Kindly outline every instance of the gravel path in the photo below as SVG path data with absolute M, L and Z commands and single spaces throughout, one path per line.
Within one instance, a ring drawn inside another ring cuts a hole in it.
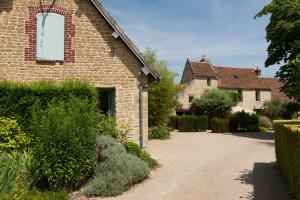
M 211 200 L 231 200 L 244 199 L 267 200 L 289 200 L 289 193 L 278 172 L 275 165 L 274 142 L 272 138 L 272 134 L 254 133 L 250 134 L 228 135 L 205 133 L 174 133 L 171 140 L 163 141 L 150 141 L 148 149 L 152 156 L 158 160 L 162 166 L 158 169 L 152 172 L 149 179 L 133 188 L 119 197 L 111 198 L 105 200 Z

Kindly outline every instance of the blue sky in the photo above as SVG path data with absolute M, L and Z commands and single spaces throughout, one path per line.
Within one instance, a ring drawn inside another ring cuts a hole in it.
M 101 0 L 102 3 L 135 44 L 143 51 L 148 47 L 156 50 L 159 58 L 168 61 L 169 69 L 179 75 L 178 80 L 182 74 L 186 59 L 199 60 L 204 53 L 215 65 L 227 66 L 252 67 L 259 66 L 262 70 L 262 75 L 265 76 L 273 77 L 278 69 L 277 67 L 270 67 L 266 69 L 264 66 L 264 62 L 267 56 L 266 50 L 268 45 L 265 39 L 265 28 L 268 22 L 267 17 L 254 20 L 253 17 L 263 6 L 271 1 L 269 0 L 175 0 Z

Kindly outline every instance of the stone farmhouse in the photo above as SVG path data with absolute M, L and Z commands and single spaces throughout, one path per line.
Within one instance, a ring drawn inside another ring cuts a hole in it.
M 0 79 L 24 82 L 31 82 L 43 80 L 51 80 L 57 82 L 61 82 L 67 79 L 78 79 L 88 81 L 99 89 L 101 105 L 101 112 L 116 117 L 118 124 L 129 126 L 131 140 L 138 142 L 147 142 L 148 126 L 148 120 L 147 87 L 159 81 L 159 76 L 147 63 L 137 48 L 130 40 L 103 7 L 97 0 L 0 0 Z
M 239 102 L 237 106 L 245 110 L 253 110 L 262 108 L 264 103 L 273 99 L 288 100 L 286 96 L 279 92 L 283 85 L 277 78 L 267 78 L 261 77 L 261 71 L 257 68 L 239 68 L 215 66 L 207 59 L 204 57 L 199 61 L 194 62 L 188 59 L 182 76 L 181 83 L 185 86 L 183 91 L 179 93 L 178 98 L 180 105 L 177 112 L 184 112 L 189 109 L 194 98 L 199 98 L 206 91 L 210 89 L 221 89 L 233 91 L 238 93 Z

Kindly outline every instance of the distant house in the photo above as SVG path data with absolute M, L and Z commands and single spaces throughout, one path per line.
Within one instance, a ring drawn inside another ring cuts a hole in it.
M 239 97 L 239 102 L 237 106 L 247 110 L 261 109 L 265 101 L 269 101 L 272 99 L 276 99 L 287 100 L 288 98 L 279 91 L 283 84 L 278 79 L 272 78 L 266 78 L 260 77 L 261 71 L 257 68 L 239 68 L 215 66 L 207 59 L 204 58 L 199 61 L 192 61 L 188 59 L 182 76 L 181 84 L 185 85 L 184 89 L 178 96 L 180 106 L 178 111 L 184 111 L 189 109 L 192 102 L 195 98 L 199 98 L 206 91 L 210 89 L 222 89 L 237 92 Z
M 147 90 L 140 90 L 159 80 L 159 76 L 147 63 L 137 48 L 125 34 L 99 2 L 99 0 L 13 0 L 1 0 L 0 6 L 0 79 L 13 81 L 30 82 L 45 80 L 60 82 L 70 78 L 85 80 L 97 87 L 100 92 L 101 112 L 109 116 L 115 116 L 119 125 L 127 125 L 130 131 L 129 137 L 136 142 L 142 138 L 140 134 L 145 133 L 144 141 L 147 142 L 148 126 L 148 111 Z M 140 99 L 144 100 L 142 105 Z

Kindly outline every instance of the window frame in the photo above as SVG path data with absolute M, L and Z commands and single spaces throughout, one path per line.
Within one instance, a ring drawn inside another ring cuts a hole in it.
M 238 95 L 238 102 L 243 102 L 243 90 L 239 90 L 237 91 Z
M 194 95 L 189 95 L 189 99 L 188 100 L 190 105 L 192 103 L 195 97 Z
M 212 79 L 211 78 L 207 78 L 207 86 L 211 86 Z
M 257 102 L 261 102 L 261 90 L 258 90 L 258 88 L 255 92 L 255 97 Z

